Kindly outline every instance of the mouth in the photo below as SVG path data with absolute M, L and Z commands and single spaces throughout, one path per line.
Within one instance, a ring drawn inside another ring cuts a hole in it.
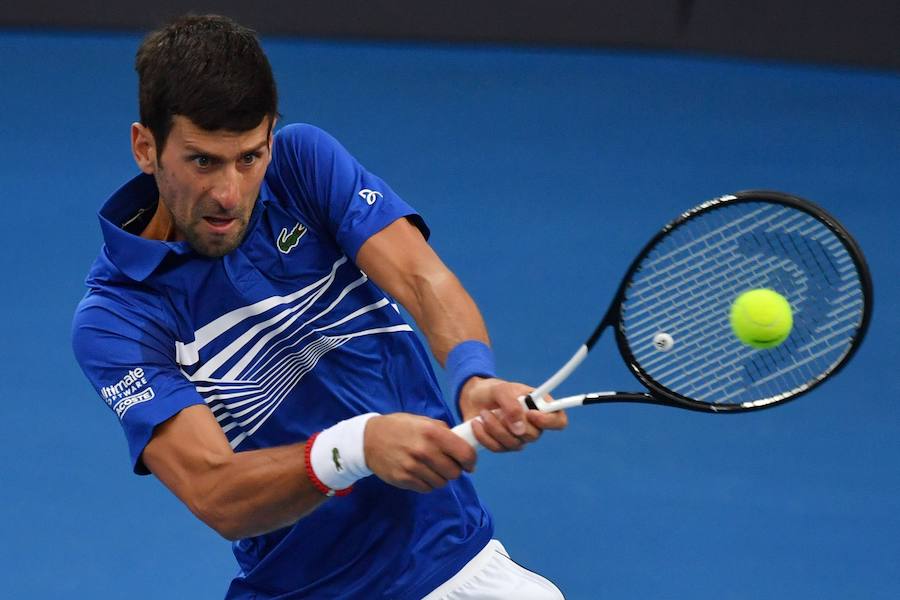
M 208 216 L 203 218 L 211 230 L 216 233 L 226 233 L 238 220 L 234 218 L 212 217 Z

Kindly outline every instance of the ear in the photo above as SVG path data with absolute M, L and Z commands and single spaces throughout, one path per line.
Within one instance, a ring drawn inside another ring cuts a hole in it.
M 133 156 L 139 168 L 146 174 L 154 174 L 158 168 L 155 139 L 151 131 L 140 123 L 136 122 L 131 124 L 131 144 Z

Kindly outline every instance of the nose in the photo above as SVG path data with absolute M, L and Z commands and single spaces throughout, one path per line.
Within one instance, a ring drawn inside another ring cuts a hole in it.
M 240 198 L 240 173 L 234 168 L 223 169 L 220 176 L 210 191 L 210 197 L 225 211 L 230 211 L 238 206 Z

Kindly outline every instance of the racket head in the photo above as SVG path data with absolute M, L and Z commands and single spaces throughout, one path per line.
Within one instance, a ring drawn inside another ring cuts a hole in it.
M 806 393 L 843 368 L 860 346 L 870 322 L 873 298 L 871 276 L 858 244 L 836 218 L 807 200 L 776 191 L 748 190 L 710 200 L 677 217 L 648 242 L 632 263 L 603 322 L 614 329 L 618 349 L 631 371 L 657 398 L 674 405 L 707 412 L 740 412 L 776 406 Z M 739 294 L 753 288 L 772 288 L 787 298 L 792 307 L 794 324 L 788 339 L 773 349 L 757 349 L 745 345 L 734 336 L 729 323 L 730 306 Z M 670 336 L 672 346 L 666 351 L 653 344 L 659 333 Z M 588 345 L 600 335 L 600 326 Z

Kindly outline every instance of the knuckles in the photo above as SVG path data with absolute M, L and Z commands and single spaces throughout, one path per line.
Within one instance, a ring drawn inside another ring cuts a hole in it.
M 413 479 L 413 474 L 418 470 L 421 460 L 410 454 L 403 459 L 401 461 L 399 466 L 403 477 L 409 479 Z
M 423 444 L 419 443 L 412 446 L 408 449 L 408 456 L 412 458 L 411 465 L 417 465 L 427 460 L 429 456 L 429 448 Z

